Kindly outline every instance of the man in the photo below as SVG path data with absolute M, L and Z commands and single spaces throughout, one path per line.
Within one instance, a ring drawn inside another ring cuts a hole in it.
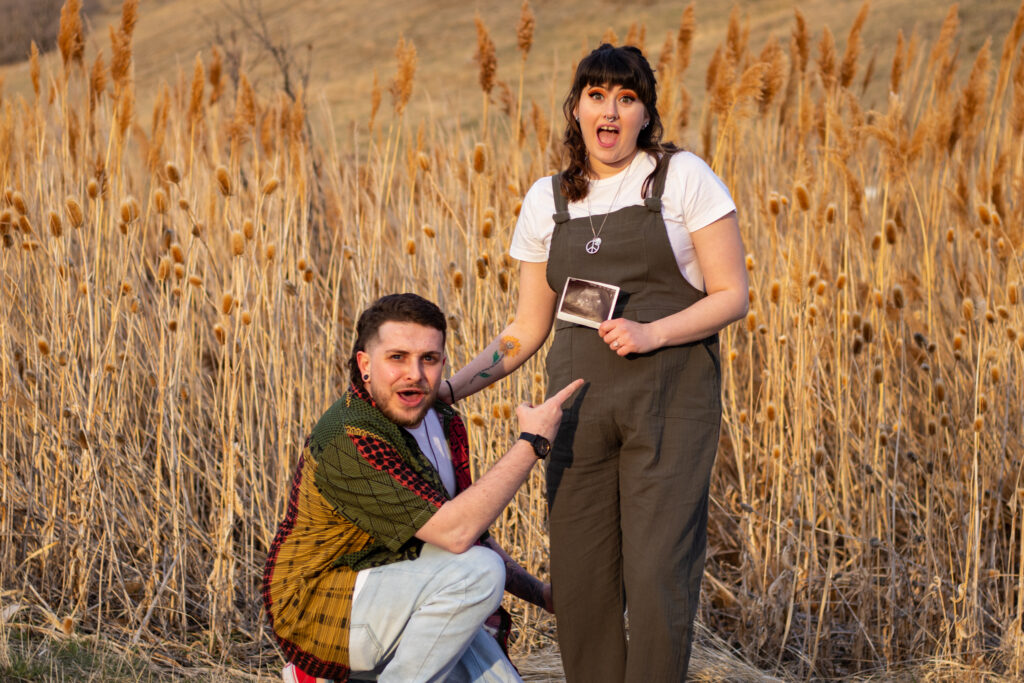
M 527 573 L 485 533 L 522 484 L 538 459 L 544 456 L 561 418 L 561 404 L 582 382 L 578 380 L 538 407 L 523 404 L 516 410 L 523 434 L 503 457 L 475 483 L 470 482 L 466 431 L 458 415 L 437 397 L 445 360 L 446 317 L 435 305 L 413 294 L 383 296 L 360 315 L 350 366 L 353 380 L 346 394 L 322 416 L 308 439 L 296 471 L 286 514 L 273 541 L 264 570 L 263 598 L 273 632 L 290 662 L 284 671 L 285 681 L 374 679 L 399 682 L 455 680 L 519 681 L 519 677 L 495 640 L 481 626 L 500 605 L 503 589 L 552 611 L 550 587 Z

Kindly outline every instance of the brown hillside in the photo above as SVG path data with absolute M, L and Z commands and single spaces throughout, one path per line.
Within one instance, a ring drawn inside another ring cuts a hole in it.
M 368 119 L 375 71 L 385 92 L 381 115 L 391 110 L 386 89 L 395 71 L 394 49 L 400 35 L 415 44 L 418 60 L 414 90 L 409 110 L 411 115 L 450 112 L 453 119 L 478 116 L 480 109 L 474 16 L 478 12 L 497 46 L 498 80 L 517 88 L 520 56 L 514 31 L 521 11 L 519 2 L 459 2 L 451 0 L 343 0 L 149 0 L 142 2 L 133 45 L 140 112 L 147 111 L 161 81 L 175 82 L 180 71 L 190 74 L 196 52 L 208 62 L 210 46 L 220 43 L 241 52 L 246 70 L 267 89 L 281 87 L 280 73 L 267 53 L 257 45 L 236 14 L 240 10 L 255 21 L 258 10 L 266 20 L 273 40 L 291 46 L 291 55 L 303 63 L 311 49 L 312 61 L 309 86 L 312 106 L 326 101 L 338 133 Z M 551 76 L 557 74 L 556 88 L 566 81 L 572 64 L 611 30 L 621 42 L 635 25 L 651 58 L 656 59 L 667 36 L 676 33 L 686 2 L 663 0 L 644 0 L 638 3 L 534 1 L 531 5 L 536 17 L 536 32 L 526 65 L 524 99 L 548 106 L 561 100 L 561 90 L 552 93 Z M 874 0 L 863 32 L 864 66 L 875 56 L 874 77 L 864 104 L 882 107 L 896 33 L 901 29 L 908 38 L 915 31 L 932 41 L 951 4 L 934 5 L 910 0 Z M 744 17 L 754 51 L 773 36 L 787 46 L 797 6 L 814 34 L 814 53 L 824 25 L 830 27 L 841 50 L 862 2 L 849 0 L 808 0 L 798 3 L 775 0 L 748 0 L 734 4 Z M 959 4 L 961 53 L 974 54 L 988 35 L 1005 31 L 1018 9 L 1016 0 L 967 0 Z M 695 2 L 697 28 L 686 86 L 698 98 L 712 51 L 724 36 L 732 4 Z M 109 60 L 110 49 L 106 26 L 116 21 L 120 3 L 106 0 L 107 12 L 94 13 L 89 19 L 93 30 L 87 42 L 91 55 L 99 48 Z M 0 69 L 6 95 L 31 92 L 27 65 L 23 63 Z M 500 83 L 491 96 L 499 99 Z

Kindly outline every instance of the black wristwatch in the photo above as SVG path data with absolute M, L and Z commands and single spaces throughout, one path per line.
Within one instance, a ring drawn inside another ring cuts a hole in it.
M 526 432 L 521 432 L 518 438 L 527 441 L 532 445 L 535 455 L 540 459 L 546 458 L 551 449 L 551 445 L 548 439 L 542 436 Z

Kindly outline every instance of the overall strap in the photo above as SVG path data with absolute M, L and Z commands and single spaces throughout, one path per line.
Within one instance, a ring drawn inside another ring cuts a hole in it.
M 552 176 L 553 195 L 556 211 L 552 216 L 553 221 L 557 224 L 566 223 L 570 218 L 570 216 L 566 199 L 562 193 L 560 186 L 561 173 Z
M 659 161 L 659 167 L 655 176 L 652 188 L 652 196 L 644 200 L 645 205 L 653 212 L 660 212 L 662 207 L 661 199 L 666 182 L 668 170 L 670 163 L 671 153 L 666 153 Z

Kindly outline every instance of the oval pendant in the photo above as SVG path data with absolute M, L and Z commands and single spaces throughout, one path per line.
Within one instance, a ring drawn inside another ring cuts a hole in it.
M 602 241 L 600 237 L 595 237 L 587 242 L 585 247 L 587 254 L 595 254 L 599 251 Z

